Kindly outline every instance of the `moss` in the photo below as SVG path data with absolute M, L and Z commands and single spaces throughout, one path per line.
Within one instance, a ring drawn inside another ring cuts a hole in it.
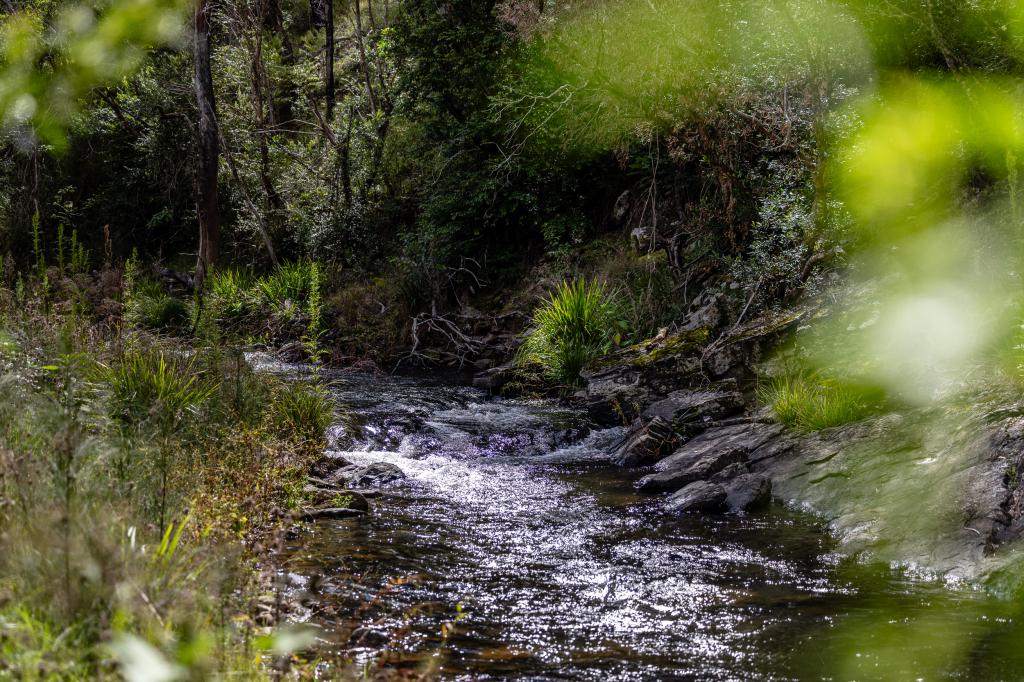
M 667 358 L 683 354 L 692 353 L 702 348 L 708 341 L 710 337 L 710 330 L 706 328 L 701 328 L 685 332 L 666 338 L 664 342 L 650 350 L 641 349 L 642 353 L 630 363 L 635 366 L 645 366 L 657 363 Z M 645 344 L 638 344 L 641 348 Z
M 730 343 L 773 334 L 781 332 L 805 316 L 809 312 L 805 309 L 786 310 L 776 314 L 768 314 L 761 317 L 740 328 L 737 332 L 729 337 Z

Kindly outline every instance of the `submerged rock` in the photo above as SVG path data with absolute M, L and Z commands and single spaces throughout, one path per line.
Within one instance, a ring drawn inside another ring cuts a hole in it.
M 625 441 L 615 452 L 612 457 L 613 464 L 624 467 L 634 467 L 652 463 L 657 461 L 671 445 L 675 437 L 672 427 L 667 421 L 659 417 L 655 417 L 646 423 L 638 422 L 634 429 L 628 434 Z
M 667 503 L 667 510 L 676 513 L 697 512 L 717 512 L 723 510 L 727 497 L 727 492 L 721 485 L 705 481 L 697 481 L 687 485 L 669 497 Z

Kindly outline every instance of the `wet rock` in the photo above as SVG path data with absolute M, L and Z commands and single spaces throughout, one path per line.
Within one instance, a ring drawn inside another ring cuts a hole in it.
M 752 466 L 768 466 L 771 460 L 792 451 L 796 440 L 787 434 L 784 434 L 771 439 L 758 447 L 752 449 L 748 455 L 748 460 Z
M 697 481 L 687 485 L 669 497 L 667 503 L 667 510 L 676 513 L 699 512 L 714 512 L 723 511 L 727 496 L 726 490 L 720 485 L 706 481 Z
M 341 476 L 333 482 L 348 488 L 376 487 L 406 478 L 405 473 L 396 465 L 384 462 L 378 462 L 372 464 L 347 468 L 340 471 Z
M 671 490 L 694 481 L 710 478 L 732 464 L 746 462 L 748 454 L 779 435 L 783 428 L 780 424 L 741 424 L 710 430 L 696 437 L 656 464 L 654 473 L 640 479 L 637 486 L 640 490 L 654 492 Z
M 647 465 L 655 462 L 663 456 L 674 440 L 673 430 L 669 422 L 660 417 L 655 417 L 646 423 L 638 422 L 636 426 L 627 436 L 625 441 L 612 456 L 613 464 L 624 467 L 633 467 Z
M 382 647 L 391 641 L 391 635 L 384 629 L 365 626 L 361 626 L 352 631 L 350 641 L 354 646 L 369 647 Z
M 515 369 L 510 365 L 502 365 L 478 373 L 473 377 L 472 384 L 474 387 L 494 393 L 497 393 L 515 378 Z
M 315 485 L 307 485 L 304 490 L 311 497 L 314 504 L 318 506 L 344 507 L 368 513 L 370 506 L 366 496 L 356 491 L 330 487 L 323 487 Z
M 327 507 L 325 508 L 316 508 L 304 509 L 301 515 L 303 520 L 309 521 L 313 521 L 329 519 L 340 519 L 360 517 L 366 514 L 367 512 L 346 507 Z
M 308 348 L 301 342 L 297 341 L 293 341 L 282 346 L 277 350 L 276 354 L 281 361 L 292 363 L 300 363 L 309 360 Z
M 733 463 L 742 462 L 745 454 L 743 450 L 738 448 L 729 448 L 711 453 L 667 470 L 658 472 L 645 476 L 638 481 L 637 488 L 645 492 L 658 492 L 671 490 L 698 481 L 704 481 Z
M 310 477 L 320 479 L 327 479 L 335 472 L 343 468 L 352 466 L 352 463 L 340 456 L 332 453 L 327 453 L 309 468 L 309 473 Z
M 772 485 L 770 479 L 763 475 L 747 473 L 732 479 L 726 486 L 726 505 L 731 512 L 752 512 L 761 510 L 768 506 L 771 500 Z
M 717 473 L 711 476 L 708 480 L 717 483 L 726 483 L 742 475 L 749 473 L 749 469 L 746 463 L 738 462 L 729 465 Z
M 351 371 L 369 374 L 381 375 L 383 372 L 379 366 L 373 359 L 366 358 L 355 361 L 348 369 Z
M 671 393 L 665 398 L 652 404 L 643 411 L 643 416 L 648 419 L 659 418 L 666 420 L 676 431 L 685 432 L 694 428 L 701 429 L 703 424 L 735 415 L 743 411 L 744 407 L 742 395 L 736 390 L 678 390 Z
M 645 407 L 683 386 L 690 385 L 699 379 L 701 361 L 698 353 L 708 338 L 707 330 L 701 329 L 673 335 L 662 335 L 611 354 L 583 371 L 585 386 L 577 395 L 594 421 L 602 425 L 610 425 L 630 423 L 639 417 Z

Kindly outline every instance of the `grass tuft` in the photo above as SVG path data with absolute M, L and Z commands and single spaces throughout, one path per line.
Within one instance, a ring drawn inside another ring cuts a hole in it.
M 879 390 L 836 380 L 819 372 L 800 371 L 787 374 L 758 388 L 758 400 L 771 407 L 779 421 L 788 427 L 808 432 L 815 431 L 858 421 L 878 411 L 884 398 Z
M 197 409 L 213 395 L 217 388 L 216 383 L 204 379 L 193 360 L 168 359 L 163 353 L 130 352 L 112 367 L 102 367 L 101 376 L 109 394 L 109 403 L 113 417 L 126 425 L 140 425 L 146 423 L 160 423 L 171 427 L 188 411 Z
M 563 281 L 534 314 L 533 325 L 527 334 L 516 360 L 519 366 L 539 366 L 545 379 L 560 386 L 571 387 L 579 384 L 581 370 L 593 359 L 607 352 L 620 340 L 621 327 L 608 291 L 602 283 L 580 278 L 572 281 Z
M 326 387 L 320 384 L 293 383 L 284 385 L 277 394 L 273 407 L 273 420 L 277 426 L 291 437 L 306 441 L 318 441 L 322 439 L 329 426 L 333 423 L 335 415 L 334 402 Z

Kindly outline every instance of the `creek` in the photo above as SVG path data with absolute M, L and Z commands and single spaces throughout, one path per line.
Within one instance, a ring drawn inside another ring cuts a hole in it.
M 1022 667 L 1020 620 L 1012 603 L 991 600 L 981 590 L 924 580 L 888 566 L 865 564 L 839 554 L 819 520 L 776 503 L 768 513 L 751 516 L 671 516 L 662 511 L 663 498 L 635 493 L 632 483 L 640 474 L 610 467 L 607 458 L 622 429 L 590 430 L 583 415 L 551 401 L 501 400 L 474 389 L 419 379 L 347 374 L 333 390 L 341 408 L 351 416 L 335 453 L 356 464 L 387 462 L 401 467 L 407 478 L 384 486 L 365 518 L 321 521 L 288 543 L 284 573 L 294 599 L 307 596 L 294 618 L 321 627 L 322 651 L 362 663 L 386 654 L 389 666 L 414 670 L 431 661 L 441 679 L 500 680 L 971 679 L 1016 679 Z

